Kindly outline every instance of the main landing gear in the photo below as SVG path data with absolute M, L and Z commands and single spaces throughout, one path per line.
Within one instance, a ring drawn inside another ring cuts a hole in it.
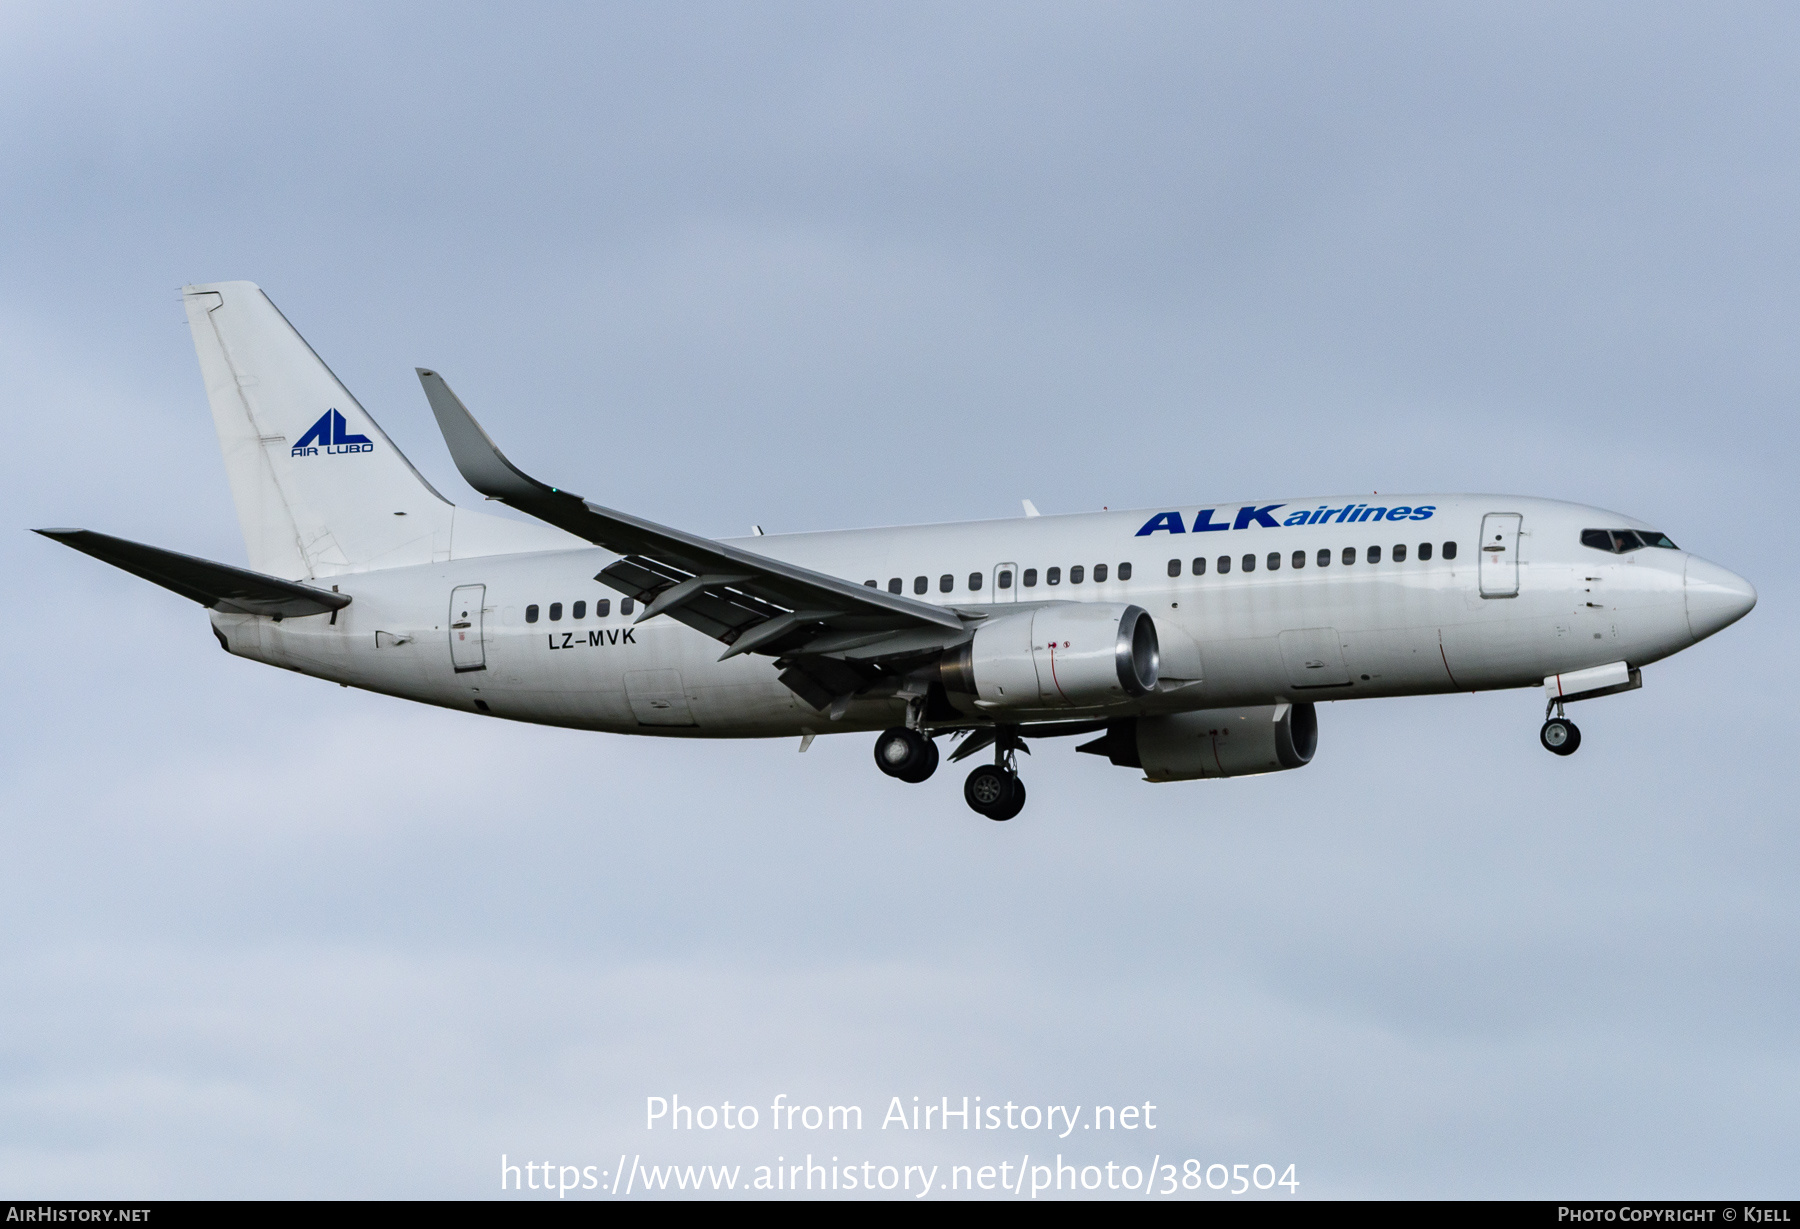
M 1014 727 L 1001 727 L 971 734 L 951 758 L 959 759 L 975 753 L 990 742 L 994 748 L 994 763 L 975 768 L 965 781 L 964 793 L 967 804 L 979 814 L 996 821 L 1010 820 L 1021 812 L 1026 799 L 1026 788 L 1019 776 L 1016 761 L 1018 752 L 1027 748 Z
M 1560 756 L 1572 755 L 1579 747 L 1581 739 L 1579 728 L 1565 717 L 1561 703 L 1553 703 L 1546 710 L 1546 720 L 1540 731 L 1540 742 L 1545 749 Z
M 981 765 L 973 770 L 966 780 L 964 789 L 965 799 L 972 809 L 993 821 L 1007 821 L 1021 812 L 1026 799 L 1026 787 L 1015 771 L 1008 766 L 996 765 Z
M 995 747 L 995 763 L 977 767 L 965 781 L 964 798 L 974 811 L 994 821 L 1007 821 L 1019 814 L 1026 802 L 1026 789 L 1016 772 L 1016 753 L 1024 743 L 1007 730 L 987 734 L 981 743 L 969 742 L 952 759 L 962 758 L 991 741 Z M 875 742 L 874 757 L 878 768 L 888 776 L 911 783 L 922 783 L 934 773 L 940 761 L 938 749 L 930 737 L 914 729 L 897 727 L 884 731 Z
M 883 732 L 877 740 L 874 750 L 875 761 L 882 772 L 890 776 L 909 783 L 922 783 L 934 773 L 939 763 L 939 752 L 933 740 L 914 730 L 896 727 Z

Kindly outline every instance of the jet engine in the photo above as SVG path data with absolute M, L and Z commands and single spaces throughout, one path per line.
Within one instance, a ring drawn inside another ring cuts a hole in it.
M 1110 724 L 1104 737 L 1078 747 L 1078 751 L 1107 756 L 1114 765 L 1143 769 L 1147 779 L 1158 782 L 1259 774 L 1302 767 L 1311 762 L 1317 746 L 1318 731 L 1316 711 L 1312 702 L 1280 705 L 1213 709 L 1171 715 L 1124 719 Z
M 1063 602 L 991 618 L 979 625 L 971 641 L 946 654 L 939 670 L 946 692 L 984 712 L 1024 709 L 1105 707 L 1145 696 L 1157 687 L 1160 649 L 1150 614 L 1136 605 Z

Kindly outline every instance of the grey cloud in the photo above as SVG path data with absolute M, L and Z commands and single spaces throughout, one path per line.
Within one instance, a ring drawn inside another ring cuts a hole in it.
M 41 7 L 0 17 L 0 370 L 12 441 L 0 461 L 12 523 L 0 848 L 0 980 L 11 988 L 0 1052 L 0 1184 L 9 1196 L 490 1194 L 499 1154 L 652 1151 L 637 1123 L 645 1095 L 857 1100 L 873 1114 L 894 1094 L 1161 1104 L 1170 1155 L 1297 1161 L 1305 1195 L 1785 1195 L 1796 1131 L 1794 839 L 1787 800 L 1793 544 L 1779 513 L 1793 441 L 1793 19 L 1784 9 L 1155 7 L 528 9 Z M 573 489 L 713 534 L 1014 514 L 1023 495 L 1050 511 L 1360 487 L 1519 490 L 1620 507 L 1756 581 L 1763 604 L 1743 625 L 1648 672 L 1644 691 L 1585 705 L 1583 753 L 1557 762 L 1532 745 L 1542 701 L 1525 694 L 1329 706 L 1315 764 L 1271 779 L 1154 787 L 1048 741 L 1031 758 L 1032 810 L 1004 827 L 971 819 L 950 774 L 907 788 L 872 772 L 867 743 L 687 745 L 527 729 L 403 705 L 226 658 L 190 605 L 20 531 L 70 522 L 234 561 L 242 551 L 174 287 L 227 276 L 257 279 L 435 483 L 465 503 L 409 368 L 441 369 L 516 458 Z M 892 1144 L 871 1130 L 855 1148 L 951 1163 L 974 1155 L 957 1137 Z M 761 1139 L 706 1142 L 707 1156 L 761 1161 Z

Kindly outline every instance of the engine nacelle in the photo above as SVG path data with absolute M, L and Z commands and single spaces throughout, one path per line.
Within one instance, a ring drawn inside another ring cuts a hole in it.
M 1122 703 L 1151 693 L 1158 683 L 1159 649 L 1155 627 L 1148 613 L 1136 605 L 1068 602 L 991 618 L 979 625 L 971 642 L 945 655 L 939 673 L 947 691 L 984 711 L 1054 708 L 1090 708 Z
M 1286 704 L 1206 710 L 1163 716 L 1127 719 L 1111 723 L 1104 737 L 1079 747 L 1079 751 L 1106 756 L 1116 765 L 1142 769 L 1150 781 L 1170 781 L 1260 774 L 1306 766 L 1316 752 L 1318 733 L 1316 711 L 1313 703 Z

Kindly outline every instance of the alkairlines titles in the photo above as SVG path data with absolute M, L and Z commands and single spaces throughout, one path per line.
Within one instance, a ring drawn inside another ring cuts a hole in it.
M 1322 505 L 1317 508 L 1292 511 L 1282 520 L 1276 520 L 1275 511 L 1287 504 L 1279 503 L 1259 507 L 1253 505 L 1240 507 L 1229 524 L 1215 521 L 1214 516 L 1220 509 L 1207 508 L 1196 511 L 1190 530 L 1179 511 L 1167 511 L 1154 514 L 1134 536 L 1149 536 L 1160 531 L 1173 534 L 1244 529 L 1255 527 L 1273 528 L 1330 523 L 1355 523 L 1377 521 L 1427 520 L 1435 513 L 1436 505 L 1413 506 L 1401 505 L 1387 507 L 1356 503 L 1334 508 Z

